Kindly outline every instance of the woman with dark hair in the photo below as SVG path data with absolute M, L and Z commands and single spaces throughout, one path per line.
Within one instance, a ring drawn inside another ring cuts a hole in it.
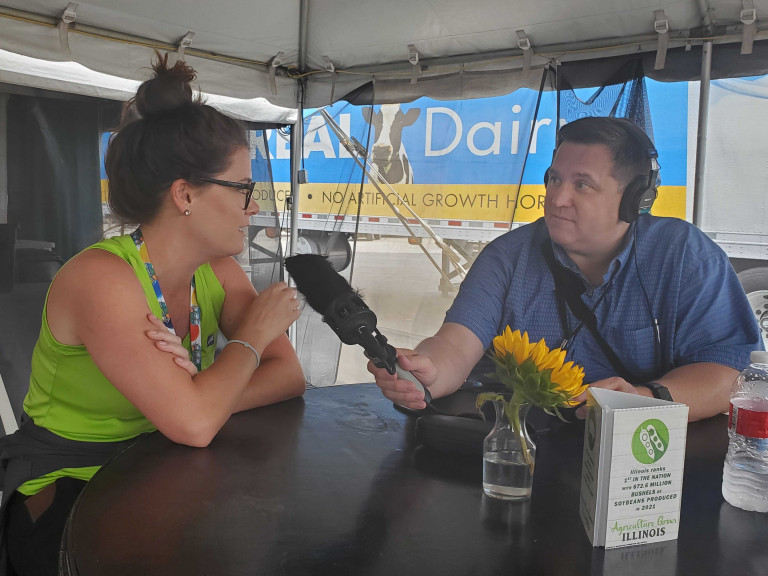
M 189 86 L 196 73 L 181 61 L 169 68 L 166 57 L 158 56 L 153 77 L 141 85 L 132 104 L 132 112 L 110 142 L 106 159 L 110 207 L 123 222 L 137 224 L 134 233 L 101 241 L 69 260 L 53 281 L 46 301 L 40 336 L 33 354 L 31 380 L 20 431 L 3 442 L 5 537 L 10 567 L 20 574 L 56 574 L 59 543 L 67 515 L 83 486 L 109 456 L 139 435 L 158 430 L 176 443 L 206 447 L 232 413 L 302 395 L 306 387 L 302 370 L 284 331 L 299 317 L 296 291 L 279 282 L 258 295 L 233 256 L 241 252 L 250 217 L 259 210 L 252 198 L 251 161 L 244 127 L 198 100 Z M 213 363 L 219 329 L 229 341 Z

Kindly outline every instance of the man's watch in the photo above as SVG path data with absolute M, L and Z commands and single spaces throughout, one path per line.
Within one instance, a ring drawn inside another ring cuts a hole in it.
M 642 386 L 650 389 L 652 393 L 655 398 L 669 401 L 673 401 L 673 399 L 668 389 L 668 388 L 657 382 L 647 382 L 638 384 L 635 386 Z

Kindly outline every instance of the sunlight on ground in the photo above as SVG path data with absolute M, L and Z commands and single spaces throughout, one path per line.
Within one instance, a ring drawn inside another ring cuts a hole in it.
M 445 313 L 453 300 L 456 292 L 444 294 L 439 291 L 440 273 L 429 260 L 419 246 L 408 244 L 407 238 L 384 238 L 377 240 L 362 240 L 357 242 L 357 251 L 351 284 L 361 292 L 364 300 L 377 316 L 377 327 L 393 346 L 413 348 L 423 339 L 434 334 L 443 322 Z M 372 377 L 366 369 L 367 361 L 360 346 L 342 345 L 336 384 L 344 384 L 371 381 Z M 440 251 L 431 240 L 425 240 L 424 245 L 435 261 L 441 263 Z

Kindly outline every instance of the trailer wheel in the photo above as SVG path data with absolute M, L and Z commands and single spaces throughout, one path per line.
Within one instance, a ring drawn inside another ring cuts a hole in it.
M 768 267 L 758 267 L 744 270 L 737 275 L 747 295 L 750 306 L 755 315 L 761 330 L 764 345 L 768 350 Z
M 296 249 L 296 254 L 319 254 L 327 256 L 329 261 L 335 270 L 340 272 L 348 267 L 351 262 L 352 251 L 347 234 L 338 232 L 310 231 L 303 231 L 298 234 Z
M 312 237 L 309 237 L 300 233 L 297 238 L 296 251 L 297 254 L 320 254 L 320 248 L 318 243 L 316 239 Z

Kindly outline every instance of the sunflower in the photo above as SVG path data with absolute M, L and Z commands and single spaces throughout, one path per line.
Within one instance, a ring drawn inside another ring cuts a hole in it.
M 529 403 L 539 407 L 551 414 L 559 414 L 558 409 L 576 404 L 575 398 L 584 392 L 588 386 L 583 384 L 584 372 L 582 367 L 571 362 L 565 362 L 566 352 L 559 348 L 549 349 L 544 339 L 531 345 L 527 332 L 513 331 L 507 326 L 503 332 L 493 340 L 494 354 L 490 354 L 496 366 L 496 372 L 489 375 L 505 385 L 512 393 L 511 403 L 516 404 Z
M 553 369 L 550 377 L 551 381 L 559 387 L 559 389 L 568 395 L 568 399 L 566 401 L 569 406 L 573 406 L 578 403 L 572 398 L 579 396 L 587 389 L 588 385 L 583 384 L 584 372 L 582 367 L 571 362 L 569 362 Z
M 521 405 L 528 404 L 540 407 L 546 412 L 560 417 L 559 408 L 576 405 L 575 398 L 584 392 L 588 386 L 583 384 L 584 372 L 582 367 L 571 362 L 565 362 L 566 352 L 559 348 L 550 350 L 543 339 L 532 345 L 527 332 L 513 331 L 507 326 L 503 332 L 493 340 L 494 353 L 489 353 L 496 366 L 495 373 L 487 375 L 502 383 L 512 392 L 512 396 L 488 392 L 478 394 L 476 402 L 478 409 L 487 401 L 501 402 L 504 408 L 504 413 L 521 445 L 524 458 L 533 473 L 534 461 L 522 430 L 519 411 Z
M 527 332 L 521 335 L 519 330 L 512 332 L 508 325 L 502 334 L 494 338 L 493 343 L 497 357 L 502 357 L 510 354 L 514 357 L 516 362 L 520 365 L 530 355 L 532 348 L 530 344 Z

